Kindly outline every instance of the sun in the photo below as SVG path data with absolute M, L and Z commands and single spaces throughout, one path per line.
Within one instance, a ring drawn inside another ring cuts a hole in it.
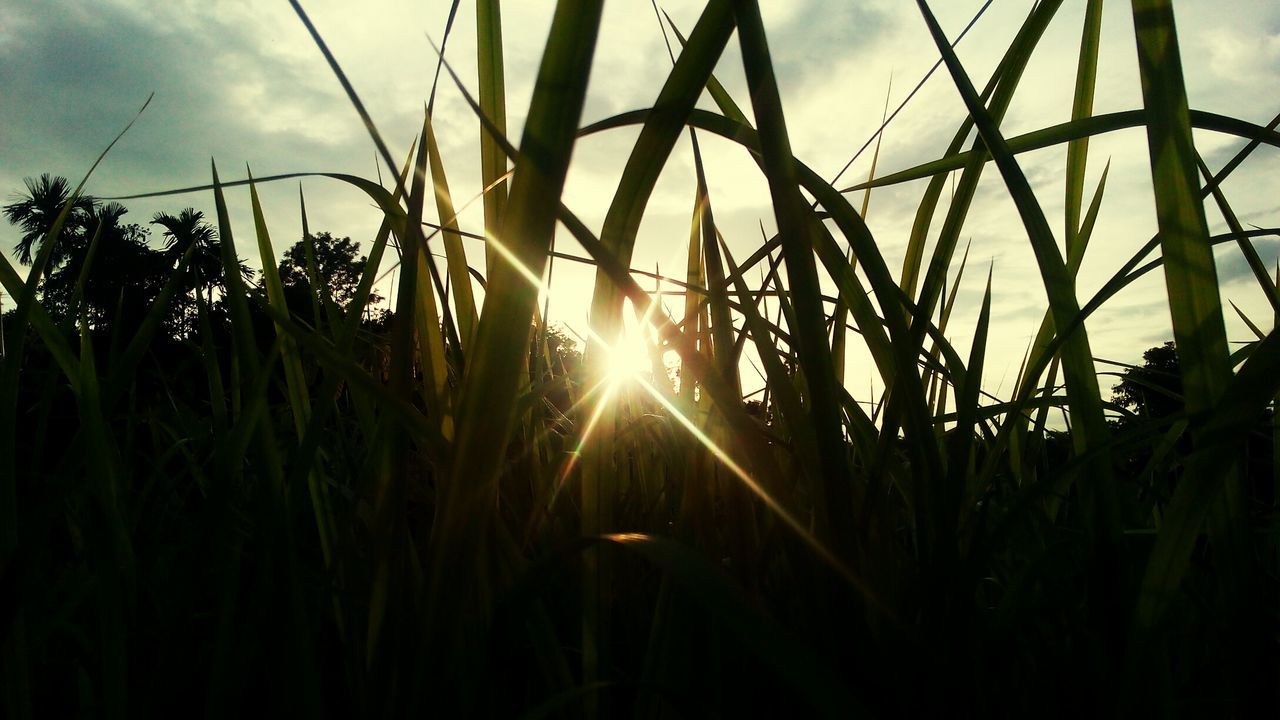
M 644 379 L 650 376 L 652 369 L 650 350 L 642 329 L 630 321 L 630 316 L 625 316 L 623 331 L 615 341 L 605 347 L 603 371 L 607 384 L 615 387 L 627 384 L 638 379 Z
M 630 300 L 626 298 L 621 315 L 621 328 L 616 338 L 611 342 L 592 332 L 592 338 L 600 347 L 598 371 L 602 386 L 610 390 L 617 390 L 624 386 L 652 381 L 653 374 L 653 353 L 657 347 L 657 333 L 649 321 L 648 313 L 641 317 L 637 317 Z M 647 312 L 653 312 L 652 305 Z

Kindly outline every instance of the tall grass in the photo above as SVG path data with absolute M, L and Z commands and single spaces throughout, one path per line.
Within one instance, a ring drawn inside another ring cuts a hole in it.
M 597 0 L 558 2 L 519 143 L 508 137 L 499 2 L 477 2 L 478 98 L 445 66 L 477 116 L 485 226 L 463 230 L 428 107 L 415 147 L 398 163 L 304 9 L 294 4 L 397 178 L 392 188 L 354 176 L 329 174 L 372 199 L 383 214 L 355 300 L 345 312 L 333 303 L 309 250 L 312 325 L 286 304 L 257 185 L 298 175 L 210 183 L 228 284 L 218 312 L 199 304 L 200 335 L 181 343 L 162 335 L 159 324 L 187 260 L 126 344 L 104 343 L 86 320 L 78 329 L 49 316 L 36 292 L 61 229 L 56 222 L 24 283 L 6 261 L 0 279 L 13 298 L 0 391 L 0 574 L 5 716 L 277 713 L 296 715 L 565 717 L 1030 715 L 1110 712 L 1239 716 L 1277 704 L 1277 470 L 1270 451 L 1280 374 L 1280 343 L 1274 327 L 1229 352 L 1212 245 L 1234 241 L 1272 302 L 1280 294 L 1249 239 L 1276 230 L 1244 229 L 1231 212 L 1221 181 L 1261 144 L 1280 147 L 1275 128 L 1188 109 L 1174 17 L 1168 0 L 1133 0 L 1144 108 L 1094 116 L 1102 1 L 1086 3 L 1070 120 L 1014 138 L 1000 124 L 1062 0 L 1038 2 L 985 85 L 977 86 L 923 0 L 917 6 L 969 114 L 940 159 L 840 190 L 793 155 L 765 27 L 756 0 L 709 0 L 682 44 L 653 107 L 580 126 L 603 5 Z M 995 398 L 984 381 L 993 292 L 990 272 L 966 357 L 949 339 L 961 273 L 948 278 L 981 176 L 998 171 L 1029 242 L 1049 304 L 1009 399 Z M 1186 396 L 1176 417 L 1131 418 L 1107 400 L 1089 342 L 1087 318 L 1133 280 L 1162 266 Z M 1146 128 L 1159 234 L 1090 298 L 1075 284 L 1104 196 L 1107 171 L 1086 203 L 1089 137 L 1134 125 Z M 630 265 L 654 185 L 686 132 L 695 148 L 695 194 L 685 275 L 645 290 Z M 742 146 L 767 180 L 776 234 L 738 260 L 717 227 L 698 138 L 710 133 Z M 640 128 L 598 236 L 561 199 L 577 139 L 631 125 Z M 597 270 L 582 364 L 557 349 L 539 291 L 554 261 L 571 237 Z M 886 256 L 850 193 L 927 178 L 898 272 Z M 1066 144 L 1064 223 L 1049 217 L 1018 162 L 1022 151 Z M 264 271 L 261 292 L 243 284 L 225 193 L 247 186 Z M 844 345 L 864 344 L 883 390 L 869 413 L 843 381 Z M 359 312 L 387 264 L 397 273 L 395 314 L 385 334 L 362 328 Z M 1217 174 L 1196 155 L 1193 127 L 1233 134 L 1250 142 Z M 751 97 L 734 99 L 714 76 L 735 33 Z M 750 342 L 767 381 L 760 402 L 746 403 L 739 374 Z M 617 370 L 630 327 L 638 328 L 656 371 Z M 1212 195 L 1232 232 L 1210 238 L 1202 202 Z M 659 302 L 664 287 L 680 288 L 683 314 L 669 318 Z M 485 240 L 485 258 L 467 258 L 463 236 Z M 1068 430 L 1049 429 L 1049 410 L 1065 410 Z M 936 244 L 926 243 L 937 210 L 944 216 Z

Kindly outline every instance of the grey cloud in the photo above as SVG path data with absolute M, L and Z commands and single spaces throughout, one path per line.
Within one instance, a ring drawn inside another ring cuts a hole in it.
M 95 195 L 131 194 L 208 183 L 210 156 L 218 158 L 223 179 L 242 177 L 247 161 L 257 176 L 292 171 L 351 171 L 356 164 L 363 175 L 373 168 L 360 148 L 369 145 L 362 126 L 324 69 L 286 55 L 254 35 L 194 16 L 173 26 L 181 13 L 148 12 L 140 8 L 103 3 L 85 9 L 82 3 L 43 0 L 19 4 L 10 11 L 31 21 L 0 45 L 0 86 L 5 88 L 6 102 L 0 105 L 0 127 L 7 128 L 0 149 L 0 188 L 7 196 L 22 187 L 22 177 L 50 171 L 76 180 L 154 90 L 154 101 L 97 172 L 86 190 Z M 153 211 L 192 205 L 210 211 L 208 194 L 128 201 L 137 222 L 145 222 Z M 361 199 L 330 184 L 313 183 L 318 220 L 332 221 L 328 209 Z M 234 215 L 244 219 L 244 199 L 234 191 L 230 198 Z M 0 244 L 8 251 L 13 235 L 8 227 L 0 228 Z M 296 209 L 285 219 L 297 225 Z M 281 193 L 264 189 L 264 197 Z M 296 183 L 287 194 L 296 198 Z
M 158 93 L 152 106 L 103 166 L 89 189 L 97 194 L 139 192 L 206 182 L 211 154 L 225 177 L 239 177 L 247 160 L 256 174 L 330 169 L 374 176 L 371 143 L 323 61 L 282 3 L 250 3 L 7 0 L 0 25 L 0 195 L 19 190 L 22 176 L 51 171 L 77 178 L 153 89 Z M 766 7 L 766 21 L 796 153 L 824 176 L 836 171 L 877 125 L 889 69 L 895 69 L 895 103 L 937 57 L 912 2 L 785 2 Z M 317 23 L 330 39 L 396 153 L 418 132 L 432 61 L 418 18 L 437 37 L 448 3 L 406 4 L 391 41 L 335 4 L 314 3 Z M 961 240 L 975 239 L 961 305 L 975 309 L 987 258 L 996 257 L 996 317 L 1015 329 L 993 329 L 993 344 L 1018 355 L 1044 308 L 1042 288 L 1020 224 L 995 167 L 988 167 Z M 593 75 L 585 121 L 649 104 L 670 66 L 647 3 L 611 3 Z M 1085 270 L 1108 274 L 1154 230 L 1143 138 L 1139 132 L 1094 142 L 1087 193 L 1111 150 L 1117 150 L 1096 242 Z M 886 133 L 878 173 L 884 174 L 938 158 L 965 116 L 946 71 L 940 71 Z M 773 220 L 763 182 L 738 148 L 706 141 L 718 219 L 735 253 L 758 243 L 760 220 L 771 233 Z M 1247 68 L 1250 77 L 1275 78 L 1280 72 L 1280 52 L 1267 54 L 1280 27 L 1275 3 L 1245 3 L 1254 22 L 1239 26 L 1215 19 L 1211 3 L 1179 5 L 1180 36 L 1187 48 L 1208 52 L 1218 40 L 1199 37 L 1198 28 L 1208 24 L 1256 49 Z M 693 172 L 683 140 L 651 204 L 636 256 L 664 262 L 687 237 Z M 544 37 L 546 2 L 505 5 L 509 132 L 517 140 Z M 1074 77 L 1074 48 L 1047 41 L 1011 109 L 1005 127 L 1020 132 L 1060 120 L 1062 86 Z M 599 223 L 635 135 L 618 131 L 582 143 L 575 158 L 573 207 L 589 222 Z M 446 80 L 437 103 L 436 128 L 455 197 L 460 203 L 479 190 L 475 118 Z M 360 194 L 328 181 L 306 181 L 312 226 L 367 240 L 378 218 Z M 1119 22 L 1129 11 L 1121 6 L 1106 19 L 1099 111 L 1133 107 L 1136 93 L 1131 30 Z M 894 272 L 899 266 L 924 182 L 873 191 L 869 223 Z M 1245 98 L 1219 70 L 1232 64 L 1221 54 L 1188 76 L 1196 106 L 1243 115 L 1254 122 L 1269 120 L 1271 95 L 1255 91 Z M 1163 310 L 1153 284 L 1126 291 L 1124 314 L 1100 313 L 1099 340 L 1117 347 L 1158 341 L 1143 336 Z M 1023 17 L 1027 3 L 996 4 L 960 51 L 979 85 Z M 1266 184 L 1255 179 L 1274 162 L 1274 151 L 1263 149 L 1225 189 L 1245 221 L 1272 225 L 1276 212 Z M 1061 225 L 1061 151 L 1020 157 L 1056 233 Z M 298 232 L 295 182 L 262 189 L 277 243 Z M 461 12 L 448 57 L 474 87 L 474 45 L 468 12 Z M 717 73 L 745 109 L 749 106 L 734 38 Z M 954 37 L 979 2 L 934 3 Z M 243 254 L 249 254 L 244 191 L 230 194 Z M 1205 140 L 1206 161 L 1219 168 L 1241 143 Z M 685 32 L 693 27 L 701 2 L 668 3 Z M 155 200 L 155 209 L 210 205 L 206 194 Z M 1224 254 L 1221 269 L 1227 282 L 1248 279 Z M 851 184 L 865 178 L 869 151 L 845 178 Z M 0 227 L 0 247 L 11 248 L 13 228 Z M 151 209 L 142 201 L 129 203 L 141 221 Z M 1275 243 L 1259 245 L 1268 261 L 1275 259 Z M 932 229 L 935 237 L 946 208 L 946 193 Z
M 1254 273 L 1244 256 L 1235 243 L 1230 243 L 1222 246 L 1215 254 L 1215 261 L 1218 277 L 1222 286 L 1235 286 L 1240 283 L 1246 286 L 1252 286 L 1256 284 Z M 1273 236 L 1253 238 L 1250 242 L 1261 258 L 1270 275 L 1274 274 L 1277 260 L 1280 256 L 1280 239 Z

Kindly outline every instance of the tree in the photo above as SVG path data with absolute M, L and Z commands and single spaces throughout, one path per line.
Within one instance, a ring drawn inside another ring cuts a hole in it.
M 197 294 L 204 299 L 207 307 L 213 307 L 215 290 L 225 291 L 226 287 L 224 267 L 216 231 L 204 218 L 204 213 L 189 207 L 182 210 L 177 216 L 163 212 L 156 213 L 150 223 L 163 228 L 164 252 L 170 265 L 175 268 L 190 248 L 192 253 L 181 288 L 181 296 L 176 298 L 170 320 L 180 334 L 192 331 L 195 325 Z M 239 270 L 246 283 L 252 280 L 253 270 L 240 260 Z
M 130 324 L 142 321 L 187 250 L 193 251 L 187 271 L 167 313 L 166 325 L 179 336 L 194 330 L 197 294 L 213 305 L 216 291 L 226 287 L 218 237 L 201 212 L 187 207 L 176 215 L 161 212 L 154 215 L 150 224 L 162 227 L 164 246 L 158 250 L 150 245 L 148 227 L 124 221 L 129 209 L 117 202 L 102 203 L 87 194 L 76 199 L 66 217 L 43 278 L 41 304 L 54 316 L 70 320 L 84 313 L 91 326 L 97 329 L 113 328 L 126 318 Z M 14 249 L 19 261 L 29 266 L 42 250 L 44 242 L 71 194 L 68 180 L 45 173 L 35 180 L 25 179 L 26 192 L 2 208 L 8 220 L 23 232 Z M 240 261 L 240 271 L 247 281 L 252 279 L 252 270 Z
M 1167 342 L 1162 345 L 1150 348 L 1143 353 L 1143 366 L 1130 368 L 1121 374 L 1121 382 L 1113 388 L 1113 401 L 1134 411 L 1137 415 L 1152 419 L 1167 417 L 1180 411 L 1183 407 L 1181 374 L 1176 347 L 1173 342 Z
M 44 173 L 38 180 L 24 179 L 28 193 L 19 196 L 14 202 L 3 207 L 4 214 L 11 224 L 18 225 L 23 233 L 15 247 L 19 263 L 30 266 L 70 196 L 70 184 L 65 178 Z M 95 204 L 94 198 L 80 195 L 76 200 L 64 223 L 61 235 L 66 240 L 83 235 L 87 217 Z M 57 265 L 62 258 L 56 255 L 51 265 Z
M 310 237 L 317 274 L 323 293 L 313 294 L 307 259 L 307 238 L 300 240 L 287 250 L 282 257 L 279 269 L 286 300 L 291 312 L 304 318 L 311 317 L 315 308 L 313 296 L 318 306 L 326 302 L 325 296 L 342 310 L 346 311 L 354 298 L 367 263 L 367 256 L 358 256 L 358 245 L 348 237 L 334 238 L 330 232 L 320 232 Z M 379 303 L 384 298 L 372 292 L 365 307 Z
M 221 256 L 214 228 L 204 221 L 203 213 L 192 208 L 185 208 L 177 216 L 164 212 L 157 212 L 153 217 L 150 224 L 160 226 L 163 230 L 164 250 L 176 264 L 189 249 L 194 247 L 188 269 L 189 280 L 184 287 L 190 291 L 204 292 L 211 289 L 220 282 L 223 272 Z
M 1184 410 L 1182 378 L 1177 350 L 1174 342 L 1166 342 L 1143 352 L 1143 365 L 1130 368 L 1120 375 L 1122 381 L 1113 388 L 1112 401 L 1133 411 L 1135 416 L 1121 418 L 1115 423 L 1118 429 L 1136 429 L 1141 433 L 1144 423 L 1153 423 L 1163 431 L 1162 421 L 1180 413 Z M 1237 468 L 1243 475 L 1251 498 L 1261 507 L 1268 507 L 1275 503 L 1280 489 L 1274 482 L 1275 451 L 1274 446 L 1273 411 L 1268 411 L 1265 418 L 1249 431 L 1243 445 Z M 1146 494 L 1163 502 L 1171 497 L 1176 477 L 1181 469 L 1182 459 L 1194 450 L 1191 434 L 1183 432 L 1169 448 L 1170 452 L 1155 466 L 1148 466 L 1153 456 L 1151 445 L 1142 445 L 1129 454 L 1118 458 L 1123 468 L 1135 477 L 1144 468 L 1151 472 L 1149 476 L 1137 478 L 1144 484 Z
M 45 272 L 42 288 L 42 305 L 55 317 L 76 317 L 82 310 L 92 327 L 109 327 L 123 316 L 140 318 L 149 303 L 153 302 L 162 284 L 164 259 L 148 246 L 146 228 L 122 220 L 129 210 L 116 202 L 102 204 L 89 195 L 75 198 L 65 218 Z M 15 247 L 19 262 L 28 265 L 41 253 L 53 227 L 71 195 L 70 183 L 64 178 L 44 173 L 36 180 L 25 178 L 27 193 L 3 208 L 9 222 L 20 227 L 23 233 Z
M 140 322 L 156 299 L 164 283 L 170 266 L 166 257 L 149 246 L 147 229 L 137 224 L 122 222 L 128 211 L 122 204 L 111 202 L 106 204 L 92 204 L 83 216 L 83 232 L 64 239 L 59 253 L 62 257 L 60 264 L 49 272 L 44 289 L 44 305 L 55 314 L 64 316 L 78 313 L 77 293 L 91 325 L 99 328 L 116 327 L 124 320 L 128 326 Z

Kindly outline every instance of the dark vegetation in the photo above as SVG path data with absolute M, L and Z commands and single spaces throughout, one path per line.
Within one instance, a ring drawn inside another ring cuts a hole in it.
M 1003 138 L 998 123 L 1060 1 L 1038 2 L 985 89 L 975 90 L 924 3 L 919 4 L 969 112 L 941 159 L 852 189 L 928 178 L 901 272 L 895 277 L 850 199 L 791 156 L 759 9 L 753 0 L 709 0 L 652 110 L 578 127 L 601 6 L 593 0 L 559 2 L 519 147 L 506 137 L 498 2 L 478 1 L 479 93 L 486 257 L 467 259 L 430 112 L 392 187 L 338 175 L 379 205 L 383 226 L 367 244 L 310 232 L 279 257 L 251 180 L 224 184 L 213 169 L 211 218 L 191 208 L 132 225 L 123 205 L 95 200 L 60 178 L 43 175 L 5 207 L 28 279 L 3 263 L 5 353 L 0 381 L 0 715 L 7 717 L 296 717 L 1273 717 L 1280 706 L 1280 523 L 1274 402 L 1280 387 L 1280 337 L 1274 328 L 1230 348 L 1213 268 L 1212 242 L 1234 242 L 1278 312 L 1280 294 L 1250 240 L 1275 229 L 1243 229 L 1216 184 L 1240 163 L 1204 168 L 1192 145 L 1192 123 L 1242 137 L 1241 160 L 1262 144 L 1280 146 L 1275 129 L 1187 110 L 1169 2 L 1134 0 L 1145 102 L 1138 115 L 1091 115 L 1102 2 L 1088 1 L 1071 120 L 1052 137 Z M 627 270 L 648 195 L 675 143 L 717 133 L 749 151 L 771 186 L 776 234 L 746 259 L 719 242 L 699 154 L 686 276 L 682 316 L 667 317 Z M 982 172 L 1000 172 L 1034 251 L 1050 305 L 1009 398 L 983 391 L 991 283 L 963 357 L 945 333 L 965 265 L 953 257 Z M 1092 298 L 1077 298 L 1073 282 L 1101 207 L 1106 173 L 1086 204 L 1087 137 L 1137 122 L 1149 134 L 1160 234 Z M 1175 338 L 1121 371 L 1113 394 L 1103 391 L 1083 319 L 1138 276 L 1163 271 Z M 632 123 L 643 127 L 598 237 L 558 202 L 575 138 Z M 598 268 L 590 342 L 582 349 L 550 324 L 533 278 L 565 253 L 551 251 L 558 222 Z M 1015 157 L 1033 142 L 1068 144 L 1066 232 L 1058 242 Z M 856 399 L 843 382 L 845 343 L 867 345 L 884 393 Z M 748 115 L 711 73 L 736 34 L 752 94 Z M 654 369 L 636 372 L 623 328 L 629 299 Z M 749 343 L 767 380 L 764 392 L 743 402 L 739 372 Z M 251 197 L 254 227 L 232 229 L 224 193 L 234 188 Z M 375 277 L 395 267 L 394 313 L 376 310 Z M 1209 237 L 1204 200 L 1228 217 L 1228 235 Z M 236 250 L 255 240 L 264 268 L 251 272 Z M 680 357 L 669 376 L 662 352 Z M 716 112 L 693 109 L 708 94 Z

